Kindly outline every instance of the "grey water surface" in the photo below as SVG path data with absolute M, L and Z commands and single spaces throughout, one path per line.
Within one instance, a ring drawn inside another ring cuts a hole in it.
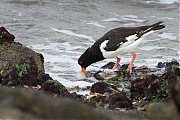
M 76 63 L 79 56 L 99 38 L 111 29 L 122 26 L 135 26 L 148 25 L 160 21 L 164 21 L 166 28 L 156 32 L 147 37 L 146 41 L 137 50 L 137 57 L 134 64 L 135 66 L 146 65 L 153 68 L 159 61 L 166 62 L 170 61 L 173 59 L 180 61 L 179 38 L 179 0 L 103 0 L 0 0 L 0 26 L 4 26 L 11 33 L 16 37 L 15 41 L 23 44 L 23 45 L 43 54 L 45 58 L 45 71 L 50 74 L 53 78 L 58 80 L 66 86 L 70 87 L 78 85 L 82 87 L 92 84 L 81 80 L 86 78 L 80 72 L 80 66 Z M 95 70 L 98 71 L 100 67 L 108 62 L 117 60 L 115 58 L 102 61 L 94 64 L 87 68 L 87 71 Z M 131 53 L 126 55 L 122 56 L 121 64 L 129 63 L 131 59 Z M 93 77 L 92 80 L 96 81 Z

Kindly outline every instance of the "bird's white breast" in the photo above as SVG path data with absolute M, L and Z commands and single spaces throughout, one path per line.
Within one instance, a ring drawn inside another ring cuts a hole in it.
M 119 48 L 117 50 L 113 51 L 107 51 L 104 49 L 109 40 L 105 40 L 105 41 L 101 43 L 100 47 L 100 51 L 101 51 L 104 57 L 104 58 L 108 58 L 119 57 L 124 54 L 132 52 L 144 41 L 144 37 L 152 33 L 154 31 L 151 31 L 147 33 L 142 36 L 137 40 L 136 41 L 137 37 L 135 33 L 135 35 L 132 35 L 125 38 L 128 40 L 128 41 L 119 46 Z

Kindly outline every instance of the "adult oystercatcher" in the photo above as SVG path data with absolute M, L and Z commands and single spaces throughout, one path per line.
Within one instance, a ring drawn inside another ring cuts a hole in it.
M 121 27 L 113 29 L 108 32 L 103 36 L 99 39 L 90 47 L 82 54 L 78 60 L 78 63 L 81 67 L 81 72 L 84 73 L 85 73 L 86 68 L 93 63 L 109 58 L 117 57 L 117 60 L 112 70 L 116 69 L 116 68 L 119 63 L 121 59 L 120 58 L 121 55 L 131 52 L 132 56 L 132 59 L 127 69 L 131 74 L 132 70 L 132 66 L 136 57 L 136 53 L 134 51 L 143 41 L 145 36 L 146 36 L 155 31 L 166 27 L 164 26 L 166 25 L 160 24 L 164 22 L 160 21 L 152 25 L 136 27 Z

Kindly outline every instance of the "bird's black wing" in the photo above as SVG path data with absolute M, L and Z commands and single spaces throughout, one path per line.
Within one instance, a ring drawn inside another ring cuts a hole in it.
M 104 49 L 107 51 L 114 51 L 120 47 L 118 46 L 120 46 L 124 43 L 128 41 L 126 38 L 127 37 L 131 35 L 137 34 L 136 33 L 136 31 L 131 28 L 132 29 L 128 28 L 121 28 L 123 27 L 115 29 L 114 29 L 105 34 L 105 37 L 103 37 L 107 40 L 109 40 Z
M 107 51 L 114 51 L 119 48 L 122 44 L 128 41 L 128 40 L 125 38 L 130 36 L 132 35 L 136 35 L 136 37 L 138 37 L 133 40 L 138 40 L 141 36 L 151 31 L 152 30 L 157 30 L 161 29 L 165 27 L 164 25 L 161 25 L 162 21 L 161 21 L 159 22 L 158 22 L 152 25 L 147 26 L 133 27 L 122 27 L 113 29 L 108 32 L 101 38 L 100 37 L 101 41 L 101 42 L 107 40 L 108 40 L 108 42 L 105 47 L 104 49 Z

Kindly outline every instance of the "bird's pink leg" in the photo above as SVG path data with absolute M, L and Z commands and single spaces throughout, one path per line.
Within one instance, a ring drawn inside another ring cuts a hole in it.
M 131 74 L 132 72 L 132 66 L 136 57 L 136 53 L 134 52 L 130 53 L 132 54 L 132 59 L 127 69 L 127 72 L 128 70 Z
M 121 59 L 117 57 L 117 60 L 115 64 L 112 69 L 113 70 L 115 70 L 119 63 Z

